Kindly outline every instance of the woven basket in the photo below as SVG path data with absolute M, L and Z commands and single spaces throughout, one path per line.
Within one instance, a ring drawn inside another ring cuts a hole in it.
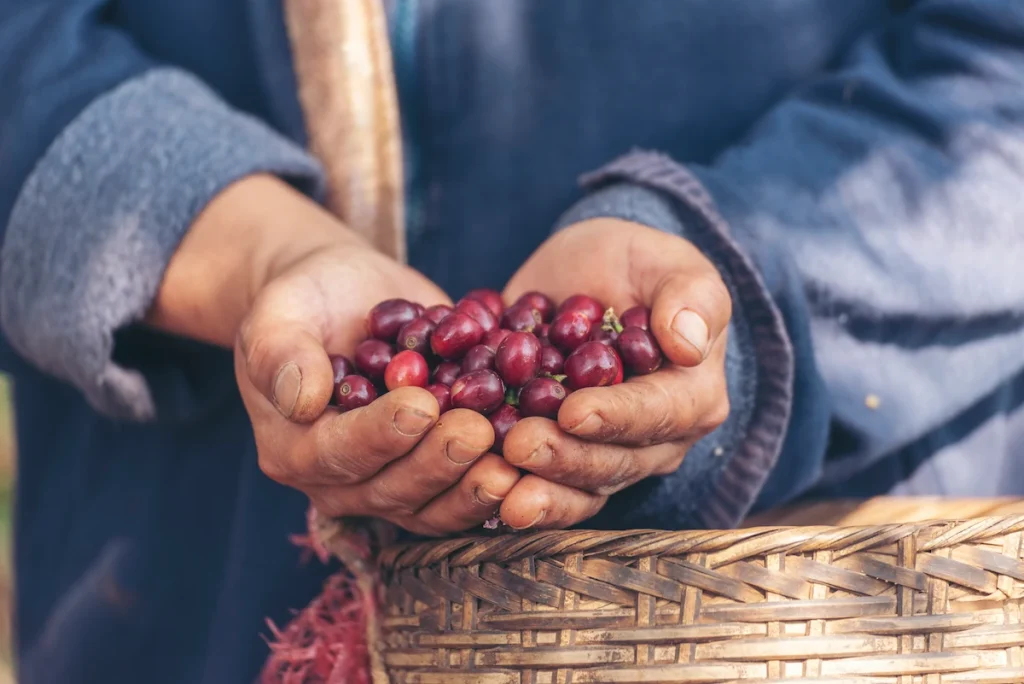
M 955 682 L 1024 683 L 1024 630 L 1019 609 L 1024 592 L 1024 563 L 1021 559 L 1024 515 L 1005 515 L 957 522 L 921 522 L 853 527 L 764 527 L 721 532 L 554 532 L 462 539 L 386 549 L 381 558 L 386 594 L 381 630 L 382 660 L 392 684 L 546 684 L 692 682 L 807 681 L 834 684 L 949 684 Z

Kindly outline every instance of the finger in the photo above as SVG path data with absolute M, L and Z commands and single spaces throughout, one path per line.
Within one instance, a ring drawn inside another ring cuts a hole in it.
M 420 388 L 406 387 L 385 394 L 367 406 L 343 413 L 330 412 L 293 438 L 293 442 L 287 450 L 287 469 L 295 483 L 313 485 L 354 485 L 369 479 L 387 465 L 410 452 L 438 419 L 438 404 L 432 394 Z
M 675 443 L 636 448 L 586 441 L 564 434 L 553 421 L 539 418 L 528 418 L 520 421 L 509 433 L 504 444 L 504 457 L 512 465 L 545 479 L 599 495 L 611 495 L 651 475 L 674 470 L 685 454 L 685 447 Z
M 640 446 L 684 440 L 692 441 L 709 433 L 723 423 L 729 412 L 729 401 L 724 373 L 717 363 L 714 368 L 707 366 L 692 368 L 670 366 L 650 375 L 631 378 L 628 382 L 608 387 L 583 389 L 572 393 L 565 399 L 559 411 L 558 422 L 563 430 L 579 438 L 633 446 Z
M 490 422 L 481 414 L 464 409 L 455 409 L 444 414 L 409 454 L 390 464 L 375 476 L 358 487 L 357 495 L 365 500 L 366 510 L 385 512 L 397 511 L 410 516 L 454 484 L 483 455 L 489 451 L 494 441 L 494 434 Z
M 314 326 L 290 319 L 290 310 L 270 293 L 257 303 L 252 314 L 240 326 L 238 345 L 244 361 L 245 373 L 255 388 L 283 417 L 302 423 L 311 422 L 322 414 L 331 397 L 334 386 L 332 367 L 320 335 Z
M 709 262 L 701 260 L 700 264 L 681 272 L 670 272 L 655 286 L 652 299 L 651 330 L 665 354 L 671 362 L 683 366 L 697 366 L 708 356 L 728 324 L 731 314 L 731 297 L 719 274 Z
M 517 530 L 536 529 L 561 529 L 575 525 L 595 515 L 606 503 L 607 497 L 589 493 L 570 487 L 550 482 L 534 475 L 525 475 L 510 491 L 501 506 L 501 518 L 507 524 Z
M 414 526 L 418 525 L 434 534 L 444 534 L 458 532 L 480 525 L 496 513 L 500 505 L 519 479 L 519 472 L 498 455 L 487 454 L 476 462 L 456 485 L 431 502 L 416 515 Z

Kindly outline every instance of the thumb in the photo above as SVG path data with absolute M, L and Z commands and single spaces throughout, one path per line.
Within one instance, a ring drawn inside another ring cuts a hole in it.
M 665 277 L 654 291 L 651 319 L 651 330 L 665 354 L 673 364 L 683 366 L 697 366 L 706 358 L 728 324 L 731 314 L 731 298 L 728 290 L 714 267 L 709 263 L 707 267 L 696 271 L 676 272 Z
M 244 369 L 252 385 L 286 418 L 299 423 L 311 422 L 322 414 L 332 396 L 334 380 L 331 362 L 317 331 L 298 322 L 285 320 L 257 312 L 241 326 L 238 342 L 244 361 Z

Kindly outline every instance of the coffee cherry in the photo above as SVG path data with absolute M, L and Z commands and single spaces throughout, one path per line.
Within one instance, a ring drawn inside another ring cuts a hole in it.
M 549 336 L 550 324 L 544 323 L 536 327 L 534 333 L 542 343 L 549 343 Z
M 456 311 L 450 314 L 439 323 L 431 336 L 431 347 L 434 353 L 447 360 L 459 359 L 471 348 L 480 342 L 485 332 L 478 322 L 465 313 Z
M 416 306 L 412 303 L 403 299 L 391 299 L 379 303 L 370 311 L 367 321 L 369 334 L 374 338 L 388 342 L 394 342 L 400 328 L 418 317 Z
M 426 389 L 433 394 L 439 405 L 439 413 L 443 414 L 451 409 L 450 389 L 446 385 L 435 383 L 426 386 Z
M 567 311 L 556 316 L 551 324 L 548 334 L 550 341 L 556 346 L 566 352 L 570 352 L 588 340 L 594 323 L 582 311 Z
M 542 293 L 536 291 L 532 291 L 523 294 L 516 300 L 516 304 L 522 304 L 537 311 L 540 314 L 542 322 L 550 322 L 554 316 L 555 308 L 554 302 L 548 297 Z
M 434 382 L 440 384 L 450 387 L 461 374 L 461 368 L 460 364 L 452 362 L 441 362 L 435 369 L 433 375 Z
M 498 374 L 490 370 L 478 370 L 459 377 L 451 387 L 451 399 L 453 407 L 473 410 L 486 415 L 492 412 L 503 404 L 505 393 L 505 387 Z
M 359 371 L 372 380 L 379 380 L 383 378 L 386 369 L 393 356 L 393 351 L 391 345 L 378 339 L 368 339 L 360 343 L 356 348 L 354 357 L 355 365 Z
M 650 330 L 650 310 L 642 306 L 637 306 L 629 309 L 622 313 L 619 318 L 621 324 L 624 328 L 634 326 L 647 330 Z
M 518 397 L 520 413 L 525 417 L 535 416 L 553 419 L 557 417 L 558 411 L 567 394 L 565 389 L 559 382 L 550 378 L 539 377 L 532 380 L 523 387 Z
M 541 344 L 533 334 L 523 332 L 513 332 L 499 346 L 495 356 L 495 368 L 506 384 L 512 387 L 521 387 L 535 377 L 540 372 L 541 360 Z
M 635 326 L 629 326 L 619 335 L 617 346 L 622 360 L 632 373 L 639 375 L 649 374 L 657 370 L 662 364 L 662 353 L 653 335 L 645 329 Z
M 496 318 L 500 318 L 505 308 L 503 299 L 500 293 L 491 289 L 475 289 L 468 292 L 462 299 L 472 299 L 478 301 L 486 306 L 493 314 Z
M 573 295 L 564 301 L 557 309 L 556 315 L 572 311 L 578 311 L 582 313 L 592 322 L 598 322 L 602 320 L 605 309 L 602 304 L 595 299 L 586 295 Z
M 330 358 L 334 375 L 334 382 L 336 385 L 346 376 L 355 373 L 355 367 L 351 361 L 346 357 L 341 355 L 332 355 Z
M 456 306 L 456 311 L 464 313 L 477 322 L 481 327 L 485 333 L 494 330 L 498 329 L 498 319 L 486 305 L 474 299 L 462 299 Z
M 484 345 L 496 351 L 498 347 L 501 343 L 512 331 L 502 328 L 497 330 L 491 331 L 485 334 L 481 342 Z
M 367 378 L 356 375 L 347 375 L 339 382 L 335 390 L 334 397 L 336 403 L 342 410 L 350 410 L 366 406 L 377 398 L 377 393 L 372 383 Z
M 590 341 L 594 341 L 614 347 L 614 346 L 620 334 L 615 331 L 606 329 L 602 326 L 595 326 L 592 331 L 590 338 Z
M 512 306 L 504 312 L 501 321 L 501 327 L 512 331 L 523 332 L 533 332 L 535 328 L 542 323 L 540 312 L 524 304 L 520 303 Z
M 461 374 L 467 373 L 477 370 L 487 370 L 495 368 L 495 350 L 482 344 L 478 344 L 470 349 L 463 358 L 461 366 Z
M 541 372 L 551 375 L 557 375 L 562 374 L 564 367 L 564 356 L 558 349 L 548 343 L 541 347 L 540 365 L 541 363 Z
M 406 350 L 400 352 L 393 357 L 387 366 L 384 375 L 385 385 L 389 391 L 408 386 L 423 387 L 427 385 L 429 374 L 429 369 L 426 361 L 422 355 L 414 351 Z
M 430 356 L 430 336 L 436 327 L 435 323 L 425 316 L 421 316 L 408 323 L 401 328 L 397 336 L 397 347 L 401 350 L 409 350 L 414 351 L 426 357 Z
M 431 320 L 436 325 L 454 310 L 452 307 L 440 304 L 429 307 L 425 311 L 424 316 Z
M 502 404 L 499 408 L 492 413 L 489 417 L 494 433 L 494 444 L 492 448 L 493 453 L 503 454 L 503 446 L 505 439 L 510 431 L 521 418 L 520 412 L 514 406 L 507 404 Z
M 565 373 L 569 387 L 574 390 L 590 387 L 608 386 L 622 380 L 622 363 L 614 349 L 600 342 L 586 342 L 571 353 L 565 361 Z
M 422 317 L 425 313 L 426 309 L 423 305 L 417 302 L 413 302 L 413 305 L 416 311 L 418 317 Z

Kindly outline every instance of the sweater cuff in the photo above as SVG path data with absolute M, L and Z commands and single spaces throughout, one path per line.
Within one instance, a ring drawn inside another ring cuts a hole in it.
M 726 358 L 726 370 L 731 412 L 725 424 L 691 448 L 678 471 L 670 477 L 650 479 L 626 494 L 628 501 L 612 502 L 597 522 L 617 526 L 730 528 L 738 524 L 751 508 L 779 456 L 791 414 L 793 392 L 794 354 L 782 317 L 754 263 L 737 242 L 704 186 L 688 169 L 665 156 L 648 152 L 634 152 L 583 178 L 582 185 L 592 192 L 566 213 L 558 222 L 558 228 L 590 218 L 613 217 L 646 225 L 684 238 L 695 244 L 717 266 L 734 300 Z
M 322 174 L 316 163 L 301 149 L 254 118 L 229 108 L 208 88 L 189 74 L 175 69 L 155 69 L 130 80 L 89 104 L 58 136 L 26 180 L 12 210 L 0 259 L 0 319 L 6 338 L 17 351 L 41 369 L 77 386 L 95 409 L 114 417 L 139 420 L 155 417 L 155 399 L 143 371 L 117 364 L 113 358 L 115 332 L 142 319 L 154 298 L 170 258 L 197 214 L 225 187 L 249 174 L 276 173 L 306 193 L 322 193 Z

